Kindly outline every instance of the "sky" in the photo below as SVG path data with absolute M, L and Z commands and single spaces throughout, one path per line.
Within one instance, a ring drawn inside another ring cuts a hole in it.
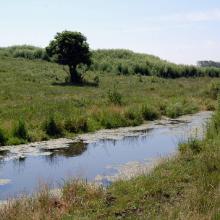
M 44 47 L 48 45 L 57 32 L 65 30 L 78 31 L 84 34 L 87 38 L 91 48 L 94 49 L 124 48 L 143 53 L 152 54 L 176 63 L 195 64 L 199 60 L 211 60 L 220 61 L 220 0 L 114 0 L 10 0 L 0 0 L 0 47 L 24 44 L 29 44 Z

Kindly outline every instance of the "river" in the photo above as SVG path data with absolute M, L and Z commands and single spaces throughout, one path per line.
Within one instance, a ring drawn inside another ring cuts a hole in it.
M 0 151 L 0 200 L 4 200 L 16 197 L 20 195 L 33 193 L 37 190 L 41 184 L 47 184 L 52 188 L 58 188 L 67 180 L 71 178 L 81 178 L 93 182 L 106 185 L 111 184 L 111 182 L 121 178 L 126 179 L 147 172 L 153 168 L 162 158 L 174 155 L 177 151 L 179 143 L 187 140 L 192 137 L 201 139 L 204 135 L 207 121 L 211 116 L 213 112 L 202 112 L 189 116 L 184 116 L 175 120 L 168 119 L 164 119 L 148 123 L 137 127 L 129 128 L 122 128 L 111 130 L 104 130 L 89 134 L 80 135 L 74 139 L 61 139 L 18 146 L 10 146 L 2 147 Z

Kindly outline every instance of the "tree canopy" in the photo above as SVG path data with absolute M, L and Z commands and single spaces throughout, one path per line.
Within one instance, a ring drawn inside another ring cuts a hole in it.
M 91 64 L 91 53 L 89 48 L 89 44 L 87 43 L 87 39 L 84 35 L 79 32 L 65 31 L 56 34 L 55 38 L 51 41 L 49 45 L 46 49 L 48 55 L 56 62 L 62 65 L 66 65 L 69 67 L 70 79 L 72 83 L 79 83 L 82 81 L 82 77 L 77 71 L 77 66 L 80 64 L 84 64 L 88 66 Z

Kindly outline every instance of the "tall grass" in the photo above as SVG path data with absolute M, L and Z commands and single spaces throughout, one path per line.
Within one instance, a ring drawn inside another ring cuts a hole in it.
M 116 89 L 115 87 L 113 90 L 109 90 L 108 93 L 108 101 L 113 104 L 118 105 L 122 105 L 122 96 Z
M 19 46 L 15 46 L 3 48 L 0 48 L 0 54 L 4 55 L 5 56 L 11 56 L 15 58 L 23 58 L 32 60 L 36 59 L 45 60 L 49 61 L 49 57 L 46 53 L 45 49 L 28 45 L 23 45 Z
M 220 93 L 220 83 L 218 82 L 214 82 L 216 81 L 212 82 L 209 86 L 208 91 L 209 96 L 214 99 L 218 99 L 217 98 Z
M 73 133 L 89 132 L 88 131 L 88 125 L 87 118 L 83 117 L 76 117 L 74 118 L 70 118 L 65 121 L 65 129 L 70 132 Z
M 63 135 L 63 128 L 61 124 L 57 122 L 54 116 L 52 114 L 47 121 L 46 120 L 44 124 L 43 127 L 44 125 L 44 129 L 46 133 L 46 134 L 52 137 L 62 137 Z
M 18 138 L 25 140 L 28 140 L 29 137 L 26 125 L 24 121 L 20 119 L 18 122 L 18 123 L 14 128 L 13 135 Z
M 142 108 L 142 114 L 144 119 L 147 120 L 151 121 L 159 118 L 160 116 L 160 114 L 158 110 L 154 107 L 152 107 L 148 105 L 144 105 Z
M 219 77 L 220 75 L 220 69 L 213 67 L 199 67 L 187 65 L 177 65 L 161 59 L 152 55 L 135 53 L 131 51 L 127 50 L 121 50 L 115 49 L 117 50 L 101 50 L 93 51 L 93 61 L 92 70 L 97 71 L 105 72 L 114 73 L 125 75 L 129 75 L 136 74 L 148 76 L 149 75 L 157 76 L 165 78 L 191 77 L 204 77 L 202 76 Z
M 220 77 L 220 69 L 216 67 L 200 67 L 189 65 L 179 65 L 163 60 L 158 57 L 146 54 L 135 53 L 131 51 L 127 50 L 119 49 L 113 49 L 111 50 L 100 50 L 92 51 L 92 56 L 93 64 L 90 69 L 92 71 L 107 73 L 112 73 L 126 75 L 130 75 L 135 74 L 148 76 L 149 75 L 157 76 L 165 78 L 193 77 L 202 77 L 206 76 L 213 77 Z M 0 48 L 0 55 L 11 56 L 17 58 L 35 59 L 39 59 L 43 60 L 50 61 L 49 57 L 46 53 L 45 49 L 37 47 L 26 45 L 19 46 L 15 46 L 4 48 Z

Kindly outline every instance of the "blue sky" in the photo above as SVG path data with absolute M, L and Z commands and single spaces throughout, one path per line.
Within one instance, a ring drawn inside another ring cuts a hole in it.
M 16 44 L 30 44 L 38 46 L 46 46 L 56 33 L 65 30 L 74 30 L 79 31 L 86 35 L 91 48 L 95 49 L 100 48 L 123 48 L 130 49 L 134 51 L 147 53 L 157 55 L 164 59 L 179 63 L 195 64 L 197 60 L 210 59 L 220 61 L 220 0 L 118 0 L 46 0 L 0 0 L 0 46 L 8 46 Z

